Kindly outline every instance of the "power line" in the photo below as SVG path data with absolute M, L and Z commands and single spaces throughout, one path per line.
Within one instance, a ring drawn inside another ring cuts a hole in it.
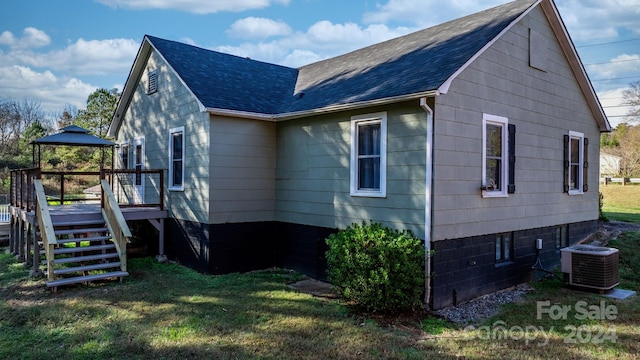
M 599 79 L 591 80 L 591 82 L 612 81 L 619 80 L 631 79 L 635 79 L 636 78 L 640 79 L 640 75 L 637 75 L 635 76 L 621 77 L 617 78 Z
M 640 41 L 640 38 L 632 38 L 634 39 L 629 39 L 616 41 L 599 43 L 582 45 L 580 46 L 576 46 L 576 48 L 580 48 L 597 46 L 601 46 L 606 45 L 623 43 L 627 42 Z
M 586 66 L 593 65 L 603 65 L 608 64 L 625 62 L 640 61 L 640 58 L 636 58 L 637 59 L 614 60 L 606 62 L 596 63 L 585 64 Z

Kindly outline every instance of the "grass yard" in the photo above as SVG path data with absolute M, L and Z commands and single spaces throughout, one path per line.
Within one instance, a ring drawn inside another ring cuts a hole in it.
M 60 288 L 57 294 L 48 293 L 43 280 L 29 280 L 27 271 L 4 248 L 0 248 L 0 359 L 431 359 L 463 358 L 477 359 L 636 359 L 640 353 L 640 297 L 619 301 L 607 299 L 597 294 L 567 289 L 557 278 L 533 284 L 535 289 L 521 303 L 505 305 L 500 314 L 482 323 L 467 326 L 451 324 L 425 314 L 387 317 L 353 313 L 341 301 L 318 298 L 290 289 L 287 284 L 301 279 L 301 275 L 285 270 L 265 271 L 217 276 L 204 275 L 175 264 L 160 264 L 151 258 L 129 260 L 130 276 L 121 283 L 106 283 Z M 604 212 L 609 219 L 640 222 L 640 186 L 608 185 L 600 188 L 604 196 Z M 621 250 L 620 265 L 621 287 L 640 292 L 640 233 L 626 232 L 609 244 Z
M 556 279 L 535 284 L 536 290 L 522 303 L 506 306 L 501 314 L 473 328 L 451 324 L 429 316 L 392 319 L 351 313 L 341 301 L 318 298 L 292 290 L 286 284 L 300 279 L 300 275 L 286 270 L 267 271 L 217 276 L 202 275 L 176 264 L 158 264 L 152 259 L 130 259 L 130 277 L 123 282 L 61 288 L 57 294 L 49 294 L 42 280 L 29 280 L 25 269 L 0 248 L 0 359 L 336 359 L 405 359 L 446 358 L 492 359 L 499 358 L 522 359 L 554 358 L 563 359 L 634 359 L 640 352 L 640 301 L 637 297 L 626 301 L 605 300 L 599 295 L 568 290 Z M 625 287 L 640 290 L 639 233 L 626 233 L 612 244 L 622 249 L 621 270 Z M 612 320 L 597 316 L 593 319 L 577 319 L 577 311 L 570 311 L 566 319 L 554 320 L 547 314 L 537 319 L 538 301 L 574 307 L 580 300 L 589 306 L 615 307 L 618 316 Z
M 613 220 L 626 221 L 640 224 L 640 185 L 627 185 L 623 186 L 618 184 L 605 185 L 600 184 L 600 191 L 603 195 L 603 213 L 608 219 Z

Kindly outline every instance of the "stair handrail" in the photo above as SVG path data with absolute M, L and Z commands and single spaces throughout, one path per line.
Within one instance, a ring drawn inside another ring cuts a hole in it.
M 55 235 L 53 223 L 50 214 L 45 192 L 41 179 L 35 179 L 33 183 L 35 191 L 36 203 L 36 218 L 40 228 L 40 232 L 44 247 L 47 264 L 47 275 L 48 281 L 54 281 L 54 249 L 58 242 Z
M 106 224 L 113 238 L 120 261 L 121 265 L 120 266 L 122 271 L 127 271 L 126 254 L 126 244 L 130 242 L 132 235 L 112 190 L 107 180 L 103 179 L 102 178 L 101 183 L 103 195 L 102 208 L 103 217 L 105 218 Z

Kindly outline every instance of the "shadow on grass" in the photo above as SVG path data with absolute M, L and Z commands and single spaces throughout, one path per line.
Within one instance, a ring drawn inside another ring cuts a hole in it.
M 129 263 L 131 276 L 122 283 L 98 283 L 88 286 L 72 286 L 59 289 L 57 294 L 49 294 L 42 283 L 25 281 L 12 285 L 12 292 L 2 292 L 4 302 L 0 307 L 0 345 L 8 343 L 12 346 L 0 346 L 0 358 L 77 359 L 170 359 L 199 358 L 232 359 L 271 358 L 322 359 L 341 358 L 421 358 L 435 350 L 426 345 L 418 345 L 413 337 L 401 332 L 391 331 L 375 326 L 359 326 L 339 302 L 314 298 L 291 289 L 286 284 L 300 279 L 300 275 L 291 271 L 281 270 L 214 276 L 203 275 L 178 265 L 157 263 L 151 259 L 132 259 Z M 4 261 L 0 273 L 8 269 Z

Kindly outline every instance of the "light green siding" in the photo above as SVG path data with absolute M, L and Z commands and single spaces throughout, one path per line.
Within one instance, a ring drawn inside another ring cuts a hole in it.
M 273 221 L 275 206 L 275 175 L 276 153 L 275 134 L 276 128 L 275 124 L 271 122 L 212 116 L 210 132 L 211 141 L 209 170 L 210 178 L 209 198 L 211 199 L 211 210 L 209 220 L 211 224 L 263 221 Z
M 357 111 L 339 113 L 277 123 L 276 218 L 279 221 L 333 228 L 344 228 L 355 222 L 359 223 L 365 220 L 373 220 L 398 229 L 409 229 L 417 236 L 423 237 L 425 212 L 426 113 L 419 107 L 419 101 Z M 350 195 L 350 180 L 351 116 L 387 111 L 387 197 L 383 198 L 354 197 Z
M 200 111 L 199 103 L 157 53 L 152 51 L 147 61 L 146 68 L 137 82 L 137 86 L 116 137 L 116 143 L 130 142 L 137 138 L 144 137 L 145 145 L 145 158 L 144 165 L 146 169 L 164 169 L 165 183 L 165 205 L 171 217 L 203 223 L 207 223 L 209 216 L 209 182 L 208 175 L 209 157 L 209 115 Z M 169 159 L 168 149 L 169 141 L 169 129 L 184 126 L 185 136 L 184 152 L 185 156 L 184 191 L 167 191 Z M 157 70 L 157 93 L 147 94 L 147 70 Z
M 559 46 L 543 13 L 538 7 L 503 36 L 456 78 L 447 94 L 436 97 L 435 113 L 434 186 L 434 240 L 439 240 L 535 228 L 598 219 L 598 155 L 599 129 L 566 59 Z M 507 117 L 510 124 L 516 125 L 516 193 L 506 198 L 482 198 L 481 193 L 482 169 L 482 123 L 483 113 Z M 570 130 L 583 132 L 589 140 L 589 191 L 582 195 L 570 196 L 563 192 L 563 138 Z M 545 72 L 529 66 L 529 37 L 530 29 L 547 38 Z

